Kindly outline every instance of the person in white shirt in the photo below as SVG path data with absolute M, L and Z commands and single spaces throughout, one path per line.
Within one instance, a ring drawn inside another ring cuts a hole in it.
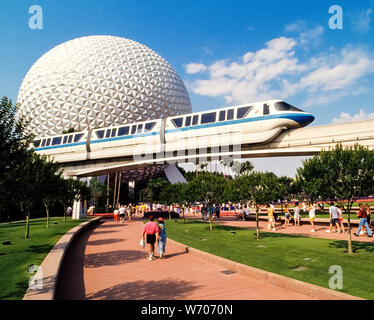
M 326 230 L 326 232 L 331 233 L 332 229 L 332 226 L 335 226 L 336 231 L 339 233 L 341 233 L 341 231 L 339 227 L 338 220 L 338 210 L 336 206 L 335 206 L 333 202 L 331 202 L 331 205 L 329 209 L 330 217 L 330 226 L 328 230 Z
M 311 232 L 315 232 L 316 231 L 314 225 L 314 220 L 316 216 L 315 214 L 316 210 L 316 203 L 312 203 L 308 209 L 306 209 L 310 212 L 309 213 L 310 222 L 312 226 L 312 228 Z
M 124 223 L 126 210 L 124 206 L 125 205 L 121 205 L 119 209 L 120 223 Z
M 338 214 L 338 224 L 340 224 L 341 229 L 342 227 L 342 232 L 344 233 L 346 232 L 343 222 L 343 216 L 341 208 L 341 205 L 337 205 L 336 208 L 337 206 Z

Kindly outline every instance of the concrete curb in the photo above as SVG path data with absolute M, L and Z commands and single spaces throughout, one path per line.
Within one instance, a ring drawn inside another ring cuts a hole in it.
M 343 293 L 304 282 L 266 271 L 252 267 L 239 263 L 190 247 L 168 238 L 168 240 L 187 252 L 197 255 L 209 261 L 217 264 L 223 267 L 256 279 L 266 281 L 274 285 L 306 295 L 322 300 L 364 300 L 364 299 Z
M 97 217 L 84 222 L 76 226 L 63 235 L 48 254 L 33 278 L 35 288 L 28 288 L 22 300 L 54 300 L 55 296 L 57 283 L 59 278 L 60 272 L 65 255 L 71 244 L 78 234 L 95 224 L 99 223 L 101 217 Z

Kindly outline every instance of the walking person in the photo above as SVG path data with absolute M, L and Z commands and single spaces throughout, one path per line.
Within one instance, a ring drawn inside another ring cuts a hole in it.
M 126 209 L 126 214 L 128 218 L 128 222 L 131 222 L 131 217 L 132 209 L 131 204 L 127 206 Z
M 309 212 L 309 216 L 310 222 L 312 227 L 311 232 L 315 232 L 316 230 L 315 231 L 314 221 L 316 216 L 315 211 L 316 213 L 316 203 L 312 203 L 308 209 L 307 209 Z
M 155 246 L 155 242 L 158 241 L 159 237 L 159 229 L 158 225 L 154 222 L 154 216 L 151 215 L 149 218 L 150 221 L 145 224 L 143 230 L 143 241 L 145 241 L 148 245 L 149 243 L 149 258 L 150 262 L 153 259 Z
M 332 226 L 335 226 L 336 231 L 339 233 L 341 233 L 341 231 L 339 227 L 338 220 L 338 212 L 337 207 L 333 204 L 335 203 L 331 202 L 331 205 L 329 209 L 330 219 L 330 226 L 328 230 L 326 230 L 326 232 L 331 233 L 332 229 Z
M 275 225 L 274 210 L 272 206 L 268 203 L 267 205 L 266 203 L 268 218 L 268 222 L 270 227 L 272 227 L 272 231 L 276 231 Z
M 285 220 L 285 227 L 289 226 L 290 218 L 291 216 L 289 211 L 288 204 L 286 203 L 284 208 Z
M 157 243 L 158 249 L 158 251 L 160 259 L 163 259 L 165 251 L 166 243 L 166 230 L 164 222 L 164 220 L 161 216 L 158 220 L 159 224 L 159 238 Z
M 206 221 L 207 215 L 207 208 L 205 204 L 206 203 L 204 203 L 201 209 L 202 218 L 205 222 Z
M 220 218 L 220 211 L 221 209 L 219 204 L 216 204 L 214 208 L 214 212 L 217 220 L 221 219 Z
M 359 207 L 360 209 L 357 216 L 361 219 L 360 220 L 359 226 L 356 232 L 357 233 L 354 233 L 355 236 L 359 236 L 361 228 L 362 228 L 364 225 L 367 230 L 368 237 L 373 237 L 372 231 L 371 230 L 369 226 L 367 221 L 368 211 L 366 207 L 361 203 L 359 203 Z
M 294 215 L 294 223 L 295 227 L 296 225 L 300 226 L 300 213 L 301 209 L 299 205 L 299 202 L 297 201 L 295 202 Z
M 336 208 L 337 206 L 338 214 L 338 223 L 342 229 L 343 234 L 344 233 L 346 232 L 343 222 L 343 216 L 342 212 L 341 208 L 342 209 L 341 205 L 337 205 Z
M 125 214 L 126 210 L 124 206 L 125 205 L 121 205 L 119 209 L 120 223 L 124 223 L 125 221 L 124 222 L 125 218 Z

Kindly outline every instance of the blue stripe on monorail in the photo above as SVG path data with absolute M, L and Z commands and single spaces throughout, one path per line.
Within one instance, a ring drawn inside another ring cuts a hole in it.
M 165 130 L 165 134 L 170 133 L 191 130 L 203 129 L 209 127 L 217 127 L 219 126 L 236 124 L 253 122 L 258 121 L 276 119 L 287 118 L 301 124 L 306 122 L 310 122 L 311 117 L 315 118 L 307 113 L 287 113 L 285 114 L 278 114 L 272 115 L 262 116 L 251 118 L 245 118 L 237 120 L 233 120 L 217 122 L 180 128 Z M 157 132 L 153 132 L 115 137 L 99 139 L 95 140 L 91 140 L 90 144 L 105 142 L 115 141 L 134 138 L 149 136 L 154 135 L 159 135 L 160 133 L 158 130 Z M 80 142 L 68 144 L 36 148 L 33 150 L 37 151 L 48 150 L 57 148 L 77 146 L 86 144 L 85 140 L 84 142 Z
M 299 123 L 305 122 L 310 119 L 311 115 L 306 113 L 288 113 L 286 114 L 279 114 L 263 116 L 256 117 L 250 118 L 245 118 L 237 120 L 233 120 L 217 122 L 198 125 L 187 127 L 173 129 L 165 130 L 165 134 L 170 133 L 195 129 L 201 129 L 209 127 L 216 127 L 224 125 L 228 125 L 244 123 L 252 122 L 257 121 L 268 120 L 282 118 L 287 118 L 295 121 Z

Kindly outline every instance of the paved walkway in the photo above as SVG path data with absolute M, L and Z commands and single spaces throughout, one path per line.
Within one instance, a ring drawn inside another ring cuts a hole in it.
M 63 269 L 59 291 L 57 295 L 59 299 L 149 299 L 153 300 L 174 299 L 189 299 L 193 300 L 204 299 L 210 300 L 217 299 L 229 300 L 234 299 L 244 300 L 257 299 L 313 299 L 308 296 L 289 290 L 237 273 L 227 274 L 223 273 L 224 268 L 191 253 L 187 253 L 171 243 L 167 243 L 165 259 L 148 260 L 147 251 L 139 247 L 143 224 L 140 220 L 131 223 L 119 224 L 112 221 L 106 221 L 94 229 L 82 234 L 68 255 Z M 69 285 L 74 282 L 74 286 Z
M 260 230 L 269 232 L 273 232 L 287 234 L 291 234 L 301 236 L 308 236 L 312 237 L 329 239 L 340 240 L 348 240 L 347 224 L 344 224 L 346 232 L 340 234 L 336 232 L 334 226 L 332 229 L 333 233 L 328 233 L 325 231 L 330 227 L 327 225 L 316 224 L 315 227 L 316 232 L 311 232 L 312 226 L 311 228 L 310 222 L 302 222 L 301 226 L 295 226 L 290 223 L 290 226 L 286 227 L 278 221 L 276 231 L 268 230 L 267 227 L 267 221 L 260 220 L 259 224 Z M 222 217 L 220 223 L 224 225 L 246 228 L 256 228 L 256 221 L 247 221 L 237 220 L 233 217 Z M 366 235 L 362 235 L 357 237 L 352 234 L 358 230 L 356 226 L 351 229 L 352 240 L 355 241 L 374 242 L 374 238 L 370 238 Z

